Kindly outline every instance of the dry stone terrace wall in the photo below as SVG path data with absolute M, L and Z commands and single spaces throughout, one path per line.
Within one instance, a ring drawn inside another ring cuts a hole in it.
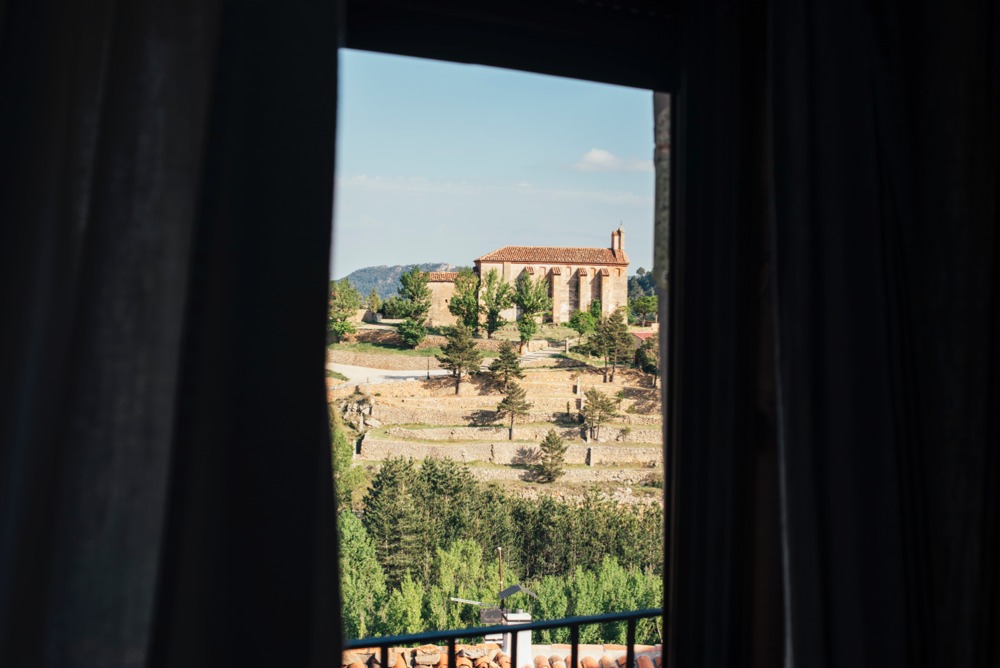
M 494 427 L 441 427 L 416 429 L 403 427 L 390 427 L 385 432 L 387 436 L 403 439 L 445 441 L 494 440 L 507 440 L 508 430 L 506 426 Z M 550 429 L 554 429 L 561 438 L 569 440 L 580 439 L 585 429 L 583 425 L 576 425 L 568 427 L 517 425 L 515 429 L 515 438 L 522 441 L 542 441 Z M 623 438 L 617 425 L 609 425 L 602 430 L 602 439 L 609 441 L 621 441 L 627 443 L 639 443 L 662 444 L 662 431 L 658 428 L 635 427 Z
M 482 462 L 500 465 L 522 465 L 534 463 L 540 455 L 536 443 L 499 442 L 479 443 L 446 443 L 436 444 L 399 440 L 377 439 L 366 435 L 361 443 L 358 459 L 365 461 L 381 461 L 392 457 L 449 459 L 466 463 Z M 565 463 L 569 465 L 613 466 L 633 466 L 652 467 L 662 465 L 662 449 L 657 447 L 641 447 L 593 445 L 589 446 L 569 445 L 564 457 Z

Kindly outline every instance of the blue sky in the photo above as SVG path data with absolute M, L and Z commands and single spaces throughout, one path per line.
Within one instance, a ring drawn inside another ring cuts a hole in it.
M 652 94 L 648 91 L 484 67 L 341 50 L 333 267 L 332 274 L 339 278 L 362 266 L 441 262 L 471 265 L 475 258 L 504 245 L 609 246 L 611 231 L 623 223 L 631 271 L 652 265 L 653 176 Z

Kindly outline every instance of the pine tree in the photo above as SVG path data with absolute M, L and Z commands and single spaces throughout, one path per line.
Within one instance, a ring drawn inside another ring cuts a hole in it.
M 644 328 L 648 322 L 656 317 L 658 308 L 658 299 L 656 295 L 643 295 L 631 301 L 632 310 L 640 320 Z
M 616 414 L 615 400 L 595 388 L 590 388 L 585 393 L 586 402 L 582 412 L 585 423 L 590 431 L 591 436 L 596 439 L 599 439 L 601 426 L 603 422 Z
M 513 434 L 515 419 L 527 415 L 532 405 L 526 401 L 526 392 L 518 383 L 511 382 L 503 400 L 501 401 L 496 410 L 498 417 L 503 418 L 508 416 L 510 420 L 509 429 L 509 440 L 513 440 Z
M 435 356 L 444 368 L 450 370 L 455 378 L 455 394 L 459 393 L 462 376 L 463 372 L 471 374 L 476 372 L 480 367 L 482 356 L 482 352 L 477 348 L 470 329 L 461 323 L 450 329 L 447 335 L 447 342 L 442 348 L 442 354 Z
M 568 446 L 559 436 L 554 429 L 550 429 L 540 445 L 541 454 L 540 461 L 536 468 L 538 481 L 548 483 L 554 481 L 566 473 L 563 469 L 564 459 Z
M 614 311 L 609 317 L 601 319 L 595 331 L 592 341 L 594 348 L 605 360 L 604 375 L 604 382 L 613 382 L 615 377 L 618 364 L 627 359 L 632 354 L 633 348 L 632 337 L 629 333 L 623 307 Z M 610 379 L 609 376 L 609 364 L 610 366 Z
M 476 334 L 480 326 L 479 319 L 481 309 L 478 298 L 479 279 L 471 269 L 466 268 L 459 272 L 454 282 L 455 290 L 448 304 L 449 312 L 457 317 L 459 322 L 470 328 Z
M 403 273 L 400 278 L 400 287 L 397 292 L 401 298 L 410 302 L 411 307 L 410 316 L 415 320 L 423 324 L 429 310 L 431 302 L 431 293 L 428 287 L 429 275 L 417 266 L 413 266 L 410 270 Z
M 332 281 L 328 306 L 328 330 L 333 333 L 338 341 L 346 334 L 355 332 L 355 328 L 350 319 L 361 306 L 361 296 L 345 277 L 339 281 Z
M 508 341 L 504 341 L 500 347 L 498 355 L 490 365 L 489 369 L 493 377 L 496 382 L 503 382 L 503 392 L 507 391 L 511 377 L 522 379 L 524 378 L 524 374 L 520 364 L 519 358 L 512 343 Z
M 642 372 L 650 376 L 652 387 L 656 388 L 659 373 L 658 346 L 658 341 L 654 338 L 647 339 L 636 351 L 635 356 L 635 364 Z
M 415 564 L 421 563 L 423 552 L 420 539 L 422 530 L 420 511 L 414 502 L 412 490 L 415 468 L 412 460 L 395 458 L 383 462 L 365 497 L 362 520 L 374 543 L 379 562 L 384 569 L 388 586 L 395 587 L 402 581 L 403 575 L 413 569 Z

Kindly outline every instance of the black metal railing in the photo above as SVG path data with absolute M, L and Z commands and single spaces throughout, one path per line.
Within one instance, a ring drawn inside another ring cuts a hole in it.
M 517 654 L 518 637 L 521 632 L 565 628 L 570 629 L 571 665 L 566 668 L 579 668 L 579 630 L 581 626 L 626 621 L 626 657 L 625 668 L 635 668 L 636 624 L 638 620 L 663 616 L 663 611 L 660 607 L 641 610 L 522 623 L 471 628 L 456 630 L 434 631 L 412 634 L 349 640 L 344 643 L 344 650 L 380 648 L 380 668 L 391 668 L 388 663 L 390 647 L 403 647 L 415 644 L 447 644 L 448 668 L 456 668 L 456 639 L 469 638 L 495 634 L 510 634 L 510 648 L 511 668 L 524 668 L 517 665 Z

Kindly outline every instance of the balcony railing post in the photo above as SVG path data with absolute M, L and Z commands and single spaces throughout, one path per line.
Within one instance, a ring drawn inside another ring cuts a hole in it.
M 579 625 L 575 624 L 570 627 L 571 659 L 571 668 L 580 668 L 579 657 Z
M 456 637 L 449 638 L 448 647 L 448 664 L 449 668 L 456 668 Z
M 512 668 L 523 668 L 518 663 L 518 642 L 519 632 L 515 630 L 516 631 L 511 632 L 511 664 Z
M 625 668 L 636 668 L 634 664 L 635 660 L 636 626 L 636 619 L 630 617 L 627 621 L 626 650 L 626 661 Z

